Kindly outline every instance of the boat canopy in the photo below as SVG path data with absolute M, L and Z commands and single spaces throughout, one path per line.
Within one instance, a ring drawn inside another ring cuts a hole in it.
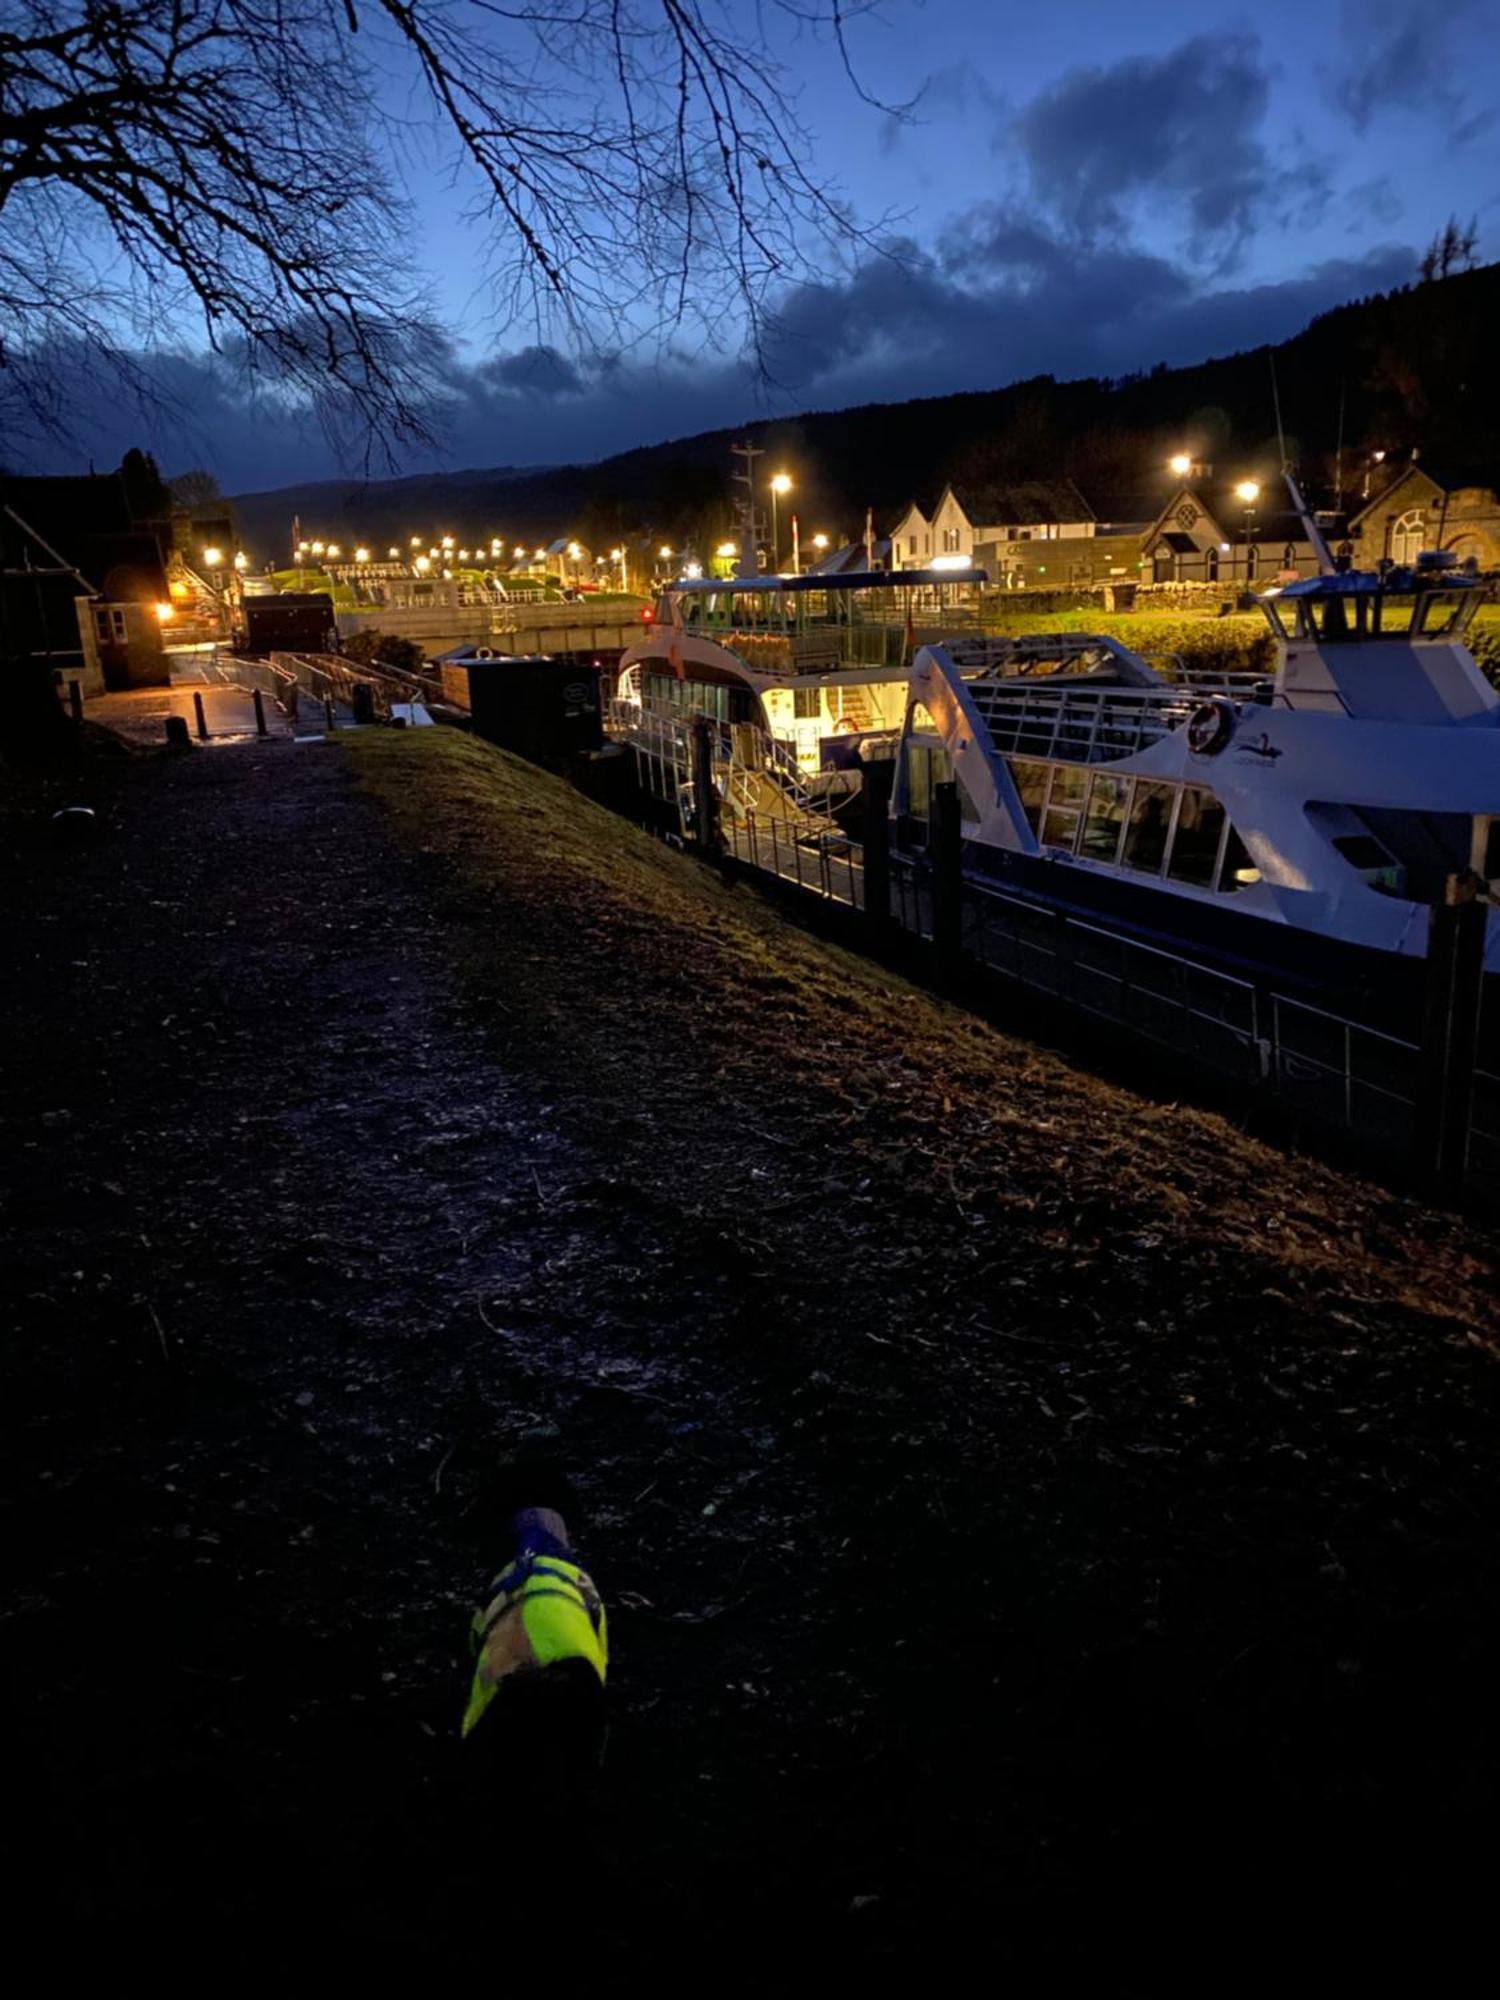
M 988 583 L 987 571 L 971 566 L 956 569 L 909 569 L 859 572 L 836 575 L 770 575 L 724 579 L 706 578 L 678 578 L 666 587 L 673 594 L 779 592 L 793 595 L 812 592 L 840 593 L 873 589 L 907 589 Z

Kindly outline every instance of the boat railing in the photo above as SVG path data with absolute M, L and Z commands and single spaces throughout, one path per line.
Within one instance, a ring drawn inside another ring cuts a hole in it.
M 1051 689 L 1023 682 L 983 679 L 967 683 L 967 691 L 998 753 L 1085 763 L 1106 762 L 1133 755 L 1174 733 L 1184 724 L 1202 698 L 1199 692 L 1173 689 Z

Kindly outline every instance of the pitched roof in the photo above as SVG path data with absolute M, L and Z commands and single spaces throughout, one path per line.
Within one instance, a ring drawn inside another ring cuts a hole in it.
M 1054 523 L 1095 520 L 1094 512 L 1070 477 L 1051 480 L 1022 482 L 1011 485 L 972 489 L 960 496 L 969 519 L 977 525 L 992 526 L 1031 523 Z

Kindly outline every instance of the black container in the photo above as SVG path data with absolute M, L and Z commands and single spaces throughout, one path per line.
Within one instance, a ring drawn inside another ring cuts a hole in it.
M 445 674 L 457 665 L 465 670 L 474 732 L 542 766 L 568 771 L 603 748 L 599 670 L 592 665 L 547 658 L 504 656 L 445 663 Z

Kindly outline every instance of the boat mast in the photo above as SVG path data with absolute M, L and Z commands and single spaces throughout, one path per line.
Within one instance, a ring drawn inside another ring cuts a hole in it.
M 754 471 L 754 461 L 764 455 L 764 448 L 757 447 L 747 441 L 730 446 L 732 455 L 744 461 L 744 470 L 732 474 L 735 483 L 744 487 L 743 495 L 736 496 L 735 504 L 739 515 L 740 552 L 735 574 L 741 577 L 755 578 L 759 573 Z

